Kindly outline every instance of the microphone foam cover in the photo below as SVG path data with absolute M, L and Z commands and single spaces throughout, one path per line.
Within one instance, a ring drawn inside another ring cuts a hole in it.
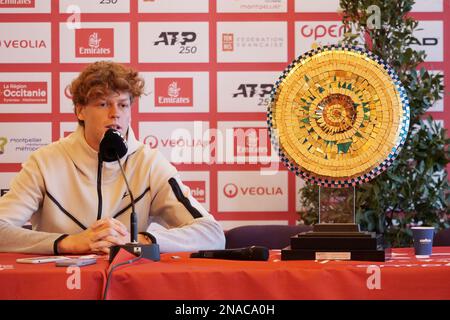
M 106 162 L 110 162 L 117 161 L 117 156 L 120 158 L 124 156 L 127 152 L 128 148 L 127 144 L 124 138 L 119 131 L 115 130 L 116 129 L 109 128 L 105 133 L 99 147 L 99 152 L 102 160 Z

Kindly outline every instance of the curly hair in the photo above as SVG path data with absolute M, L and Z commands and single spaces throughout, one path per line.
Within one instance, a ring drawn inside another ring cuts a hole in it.
M 69 89 L 74 106 L 80 105 L 83 106 L 94 100 L 107 95 L 113 92 L 129 92 L 132 104 L 133 99 L 141 96 L 144 91 L 144 80 L 139 76 L 137 71 L 123 65 L 110 61 L 99 61 L 89 65 L 80 73 L 78 77 L 71 82 Z M 83 121 L 78 120 L 80 124 L 83 125 Z

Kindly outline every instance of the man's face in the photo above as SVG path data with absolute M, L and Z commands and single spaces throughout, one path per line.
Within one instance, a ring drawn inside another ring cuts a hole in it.
M 85 139 L 90 146 L 97 151 L 99 150 L 99 145 L 107 129 L 112 128 L 120 131 L 123 136 L 126 137 L 131 118 L 131 111 L 130 94 L 127 92 L 120 92 L 120 94 L 112 92 L 108 95 L 89 102 L 86 106 L 76 106 L 78 120 L 84 120 L 85 135 Z

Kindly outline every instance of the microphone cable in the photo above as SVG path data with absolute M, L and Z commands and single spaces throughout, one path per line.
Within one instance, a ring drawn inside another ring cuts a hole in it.
M 116 153 L 115 154 L 117 158 L 117 161 L 119 165 L 122 175 L 124 178 L 123 180 L 125 181 L 126 187 L 130 195 L 130 198 L 132 207 L 132 211 L 135 212 L 135 200 L 130 188 L 128 181 L 128 180 L 126 177 L 126 175 L 122 165 L 120 161 L 120 158 L 116 151 Z
M 124 265 L 131 264 L 139 260 L 143 257 L 143 253 L 141 251 L 141 254 L 135 258 L 125 261 L 112 266 L 107 276 L 107 279 L 103 294 L 102 300 L 106 300 L 108 292 L 112 277 L 112 275 L 116 268 L 117 268 Z
M 131 210 L 130 221 L 130 237 L 131 235 L 130 243 L 137 243 L 137 220 L 135 208 L 135 200 L 130 187 L 124 170 L 122 164 L 121 164 L 119 155 L 115 152 L 120 169 L 126 185 L 127 190 L 130 196 L 131 206 L 132 212 Z

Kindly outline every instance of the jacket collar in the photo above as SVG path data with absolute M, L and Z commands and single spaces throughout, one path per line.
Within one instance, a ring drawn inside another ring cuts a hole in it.
M 96 181 L 97 177 L 98 163 L 98 152 L 88 145 L 84 135 L 84 126 L 78 125 L 77 130 L 67 137 L 61 140 L 62 145 L 78 170 L 90 180 Z M 129 155 L 133 154 L 137 149 L 143 145 L 143 144 L 136 139 L 131 126 L 129 126 L 127 138 L 128 150 L 126 154 L 120 159 L 122 166 L 124 164 Z M 120 174 L 120 168 L 117 162 L 103 162 L 103 181 L 106 182 L 116 179 L 118 174 Z

